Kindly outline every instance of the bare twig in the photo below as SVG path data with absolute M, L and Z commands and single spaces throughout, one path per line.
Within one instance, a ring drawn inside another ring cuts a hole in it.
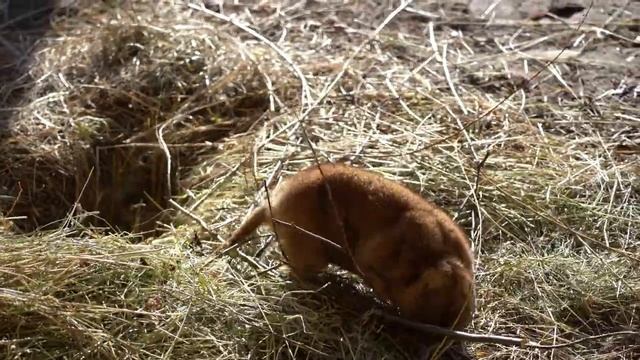
M 633 336 L 640 337 L 640 332 L 634 331 L 622 331 L 584 337 L 577 340 L 561 344 L 542 344 L 522 338 L 494 335 L 476 334 L 444 328 L 438 326 L 416 322 L 396 316 L 384 313 L 379 310 L 374 310 L 373 313 L 385 320 L 393 322 L 412 329 L 420 331 L 425 333 L 443 336 L 456 340 L 474 343 L 486 343 L 510 346 L 517 346 L 523 348 L 545 349 L 549 350 L 573 346 L 587 341 L 610 337 L 621 336 Z
M 304 229 L 294 224 L 272 218 L 272 221 L 275 223 L 287 226 L 312 237 L 325 243 L 339 250 L 344 252 L 345 250 L 343 247 L 330 240 L 323 237 L 314 233 Z
M 347 251 L 343 247 L 330 240 L 323 237 L 314 233 L 304 229 L 294 224 L 277 219 L 271 216 L 271 221 L 275 230 L 275 224 L 279 224 L 296 230 L 310 236 L 327 244 L 341 251 Z M 235 243 L 235 244 L 224 250 L 221 254 L 225 254 L 235 249 L 241 245 L 249 241 L 250 237 L 239 241 Z M 282 253 L 285 257 L 286 259 L 286 254 Z M 276 237 L 277 239 L 277 232 Z
M 476 168 L 476 174 L 474 187 L 474 191 L 476 195 L 477 196 L 481 174 L 481 171 L 483 167 L 490 155 L 490 151 L 488 150 L 487 150 L 484 157 L 483 157 L 481 161 L 477 163 Z
M 263 185 L 265 190 L 268 208 L 269 210 L 269 217 L 271 218 L 272 226 L 275 236 L 277 242 L 280 243 L 278 233 L 275 225 L 276 223 L 276 218 L 275 220 L 273 216 L 272 205 L 270 195 L 267 182 L 265 181 L 264 180 Z M 285 251 L 281 251 L 286 261 L 289 262 L 289 259 Z
M 212 241 L 213 240 L 217 238 L 217 234 L 211 230 L 204 220 L 200 217 L 198 216 L 194 213 L 183 207 L 175 201 L 173 199 L 169 199 L 169 203 L 178 210 L 186 215 L 190 218 L 197 222 L 211 237 Z
M 71 209 L 70 209 L 64 222 L 62 226 L 67 227 L 75 214 L 77 208 L 81 205 L 80 201 L 93 174 L 94 168 L 91 168 L 91 169 L 82 187 L 80 192 L 77 197 L 75 202 Z
M 406 10 L 409 13 L 413 14 L 417 16 L 424 17 L 430 19 L 437 19 L 441 18 L 441 16 L 437 14 L 425 11 L 411 7 L 407 7 Z
M 478 241 L 477 242 L 477 251 L 478 257 L 477 261 L 480 261 L 479 256 L 480 258 L 482 243 L 482 237 L 480 236 L 482 232 L 483 218 L 482 211 L 480 203 L 479 188 L 479 184 L 481 176 L 481 172 L 483 167 L 490 155 L 490 150 L 487 150 L 483 158 L 476 165 L 476 170 L 475 181 L 474 186 L 472 190 L 472 195 L 474 199 L 475 205 L 475 211 L 478 218 L 477 224 L 474 228 L 472 233 Z

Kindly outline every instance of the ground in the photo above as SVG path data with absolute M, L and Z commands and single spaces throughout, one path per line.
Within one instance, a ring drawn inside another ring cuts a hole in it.
M 398 1 L 289 1 L 207 2 L 207 8 L 170 1 L 142 1 L 3 1 L 0 6 L 0 143 L 0 352 L 7 358 L 290 358 L 393 359 L 434 358 L 440 351 L 425 348 L 418 332 L 380 318 L 379 311 L 389 311 L 356 279 L 334 268 L 321 289 L 309 288 L 290 279 L 272 235 L 265 230 L 236 253 L 221 254 L 221 243 L 264 193 L 262 188 L 318 160 L 346 161 L 400 181 L 447 210 L 470 236 L 476 261 L 477 311 L 469 332 L 517 337 L 558 348 L 518 347 L 471 341 L 444 351 L 443 358 L 512 359 L 546 358 L 633 359 L 640 357 L 640 95 L 640 3 L 636 1 L 415 1 L 402 10 Z M 53 11 L 32 12 L 43 4 Z

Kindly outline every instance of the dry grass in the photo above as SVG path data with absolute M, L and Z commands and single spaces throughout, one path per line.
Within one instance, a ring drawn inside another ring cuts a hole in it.
M 365 292 L 346 300 L 329 292 L 304 290 L 286 276 L 277 247 L 267 247 L 270 237 L 251 243 L 235 258 L 216 256 L 221 241 L 250 207 L 262 180 L 272 182 L 314 161 L 302 135 L 299 111 L 308 109 L 369 34 L 394 9 L 366 3 L 329 6 L 316 1 L 303 8 L 284 2 L 279 12 L 269 4 L 224 7 L 279 47 L 306 77 L 310 99 L 303 98 L 300 81 L 292 67 L 266 44 L 233 25 L 184 7 L 136 1 L 132 8 L 111 9 L 95 4 L 73 18 L 56 20 L 53 34 L 41 43 L 28 73 L 0 89 L 5 103 L 12 99 L 13 120 L 10 131 L 0 134 L 0 327 L 0 352 L 7 358 L 326 358 L 385 359 L 406 358 L 411 347 L 365 315 L 373 302 Z M 618 13 L 607 26 L 616 36 L 606 36 L 591 22 L 579 30 L 560 22 L 542 27 L 526 21 L 488 27 L 451 10 L 429 24 L 414 12 L 402 12 L 356 55 L 324 102 L 309 112 L 304 124 L 321 159 L 345 159 L 404 182 L 451 212 L 471 236 L 477 260 L 478 308 L 472 327 L 473 332 L 521 336 L 549 344 L 640 327 L 640 104 L 629 79 L 638 78 L 638 45 L 631 41 L 638 14 Z M 636 359 L 640 354 L 640 334 L 591 341 L 551 351 L 513 348 L 488 344 L 469 344 L 466 349 L 473 358 Z M 567 44 L 574 44 L 557 61 L 485 118 L 460 130 L 517 88 Z M 490 152 L 479 177 L 476 165 Z M 170 207 L 171 198 L 184 209 Z

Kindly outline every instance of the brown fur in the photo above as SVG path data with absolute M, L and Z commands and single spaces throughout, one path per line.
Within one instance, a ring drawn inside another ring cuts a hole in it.
M 306 280 L 322 271 L 331 263 L 362 276 L 378 296 L 396 305 L 405 317 L 425 323 L 462 329 L 470 322 L 474 309 L 473 261 L 468 239 L 464 233 L 445 212 L 402 185 L 365 170 L 339 164 L 321 164 L 324 178 L 315 164 L 282 182 L 271 196 L 271 210 L 274 218 L 296 226 L 323 237 L 343 247 L 344 252 L 319 239 L 285 224 L 275 223 L 276 231 L 282 249 L 295 276 Z M 226 242 L 229 247 L 250 234 L 259 226 L 265 224 L 272 226 L 269 207 L 266 202 L 251 213 Z M 332 197 L 328 194 L 324 179 L 329 183 Z

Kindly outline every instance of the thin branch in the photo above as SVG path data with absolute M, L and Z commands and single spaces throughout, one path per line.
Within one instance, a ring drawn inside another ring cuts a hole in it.
M 183 207 L 175 201 L 173 199 L 169 199 L 169 203 L 175 208 L 179 211 L 183 213 L 195 221 L 210 235 L 212 240 L 217 238 L 217 234 L 211 230 L 204 220 L 198 216 L 194 213 Z
M 295 230 L 303 233 L 323 242 L 333 247 L 338 250 L 342 251 L 346 251 L 345 248 L 334 242 L 321 236 L 309 231 L 302 228 L 294 224 L 280 220 L 275 218 L 270 214 L 272 223 L 274 228 L 274 234 L 275 232 L 275 224 L 280 224 Z M 251 240 L 248 236 L 246 239 L 243 239 L 237 242 L 233 245 L 222 251 L 220 255 L 223 255 L 235 249 L 241 245 Z M 282 253 L 287 261 L 286 254 Z M 276 237 L 277 239 L 277 232 Z
M 341 246 L 332 241 L 314 233 L 304 229 L 294 224 L 283 221 L 273 218 L 272 219 L 273 222 L 279 224 L 289 227 L 312 237 L 325 243 L 341 251 L 345 251 L 344 247 Z
M 390 321 L 415 330 L 430 334 L 446 336 L 452 339 L 469 342 L 480 343 L 494 343 L 494 344 L 523 346 L 527 341 L 521 338 L 492 335 L 488 335 L 474 334 L 466 332 L 448 329 L 434 325 L 420 323 L 396 316 L 384 313 L 379 310 L 374 310 L 373 314 L 378 316 L 387 321 Z
M 526 347 L 541 349 L 555 349 L 569 347 L 591 340 L 595 340 L 603 338 L 623 336 L 633 336 L 637 337 L 640 342 L 640 332 L 636 331 L 617 331 L 619 332 L 614 332 L 596 335 L 588 336 L 576 340 L 561 344 L 541 344 L 532 342 L 525 344 L 525 348 Z
M 279 238 L 275 224 L 276 224 L 276 220 L 273 216 L 272 205 L 269 191 L 266 180 L 265 182 L 264 180 L 263 185 L 265 190 L 268 207 L 269 211 L 269 215 L 271 219 L 272 225 L 273 230 L 275 235 L 276 241 L 280 244 Z M 281 251 L 283 256 L 287 262 L 290 262 L 288 257 L 287 254 L 283 251 Z
M 92 167 L 76 199 L 72 207 L 69 211 L 65 220 L 62 226 L 66 228 L 69 224 L 75 213 L 78 207 L 78 206 L 82 206 L 80 202 L 83 195 L 93 174 L 94 168 L 95 167 Z
M 481 249 L 482 240 L 481 237 L 483 221 L 482 215 L 482 211 L 480 203 L 479 188 L 479 184 L 481 176 L 481 172 L 483 167 L 490 155 L 490 150 L 487 150 L 482 160 L 476 163 L 476 170 L 474 186 L 472 190 L 472 194 L 475 205 L 475 210 L 478 220 L 478 221 L 472 232 L 472 236 L 477 240 L 477 246 L 478 262 L 481 253 L 480 249 Z
M 390 321 L 415 330 L 430 334 L 445 336 L 452 339 L 468 342 L 477 343 L 486 343 L 510 346 L 517 346 L 523 348 L 529 348 L 550 350 L 555 349 L 573 346 L 587 341 L 610 337 L 621 336 L 635 336 L 640 338 L 640 332 L 634 331 L 622 331 L 584 337 L 580 339 L 561 344 L 542 344 L 522 338 L 494 335 L 480 334 L 476 334 L 439 327 L 434 325 L 419 323 L 396 316 L 384 313 L 379 310 L 374 310 L 373 313 L 385 320 Z
M 475 179 L 474 192 L 477 198 L 478 193 L 479 183 L 481 175 L 481 171 L 490 155 L 490 151 L 488 149 L 485 154 L 485 155 L 481 161 L 477 163 L 476 168 L 476 175 Z

